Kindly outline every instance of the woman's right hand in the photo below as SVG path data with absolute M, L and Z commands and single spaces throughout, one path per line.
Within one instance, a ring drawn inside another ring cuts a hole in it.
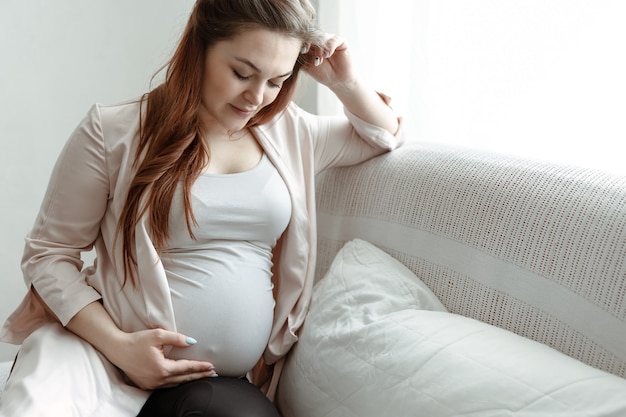
M 182 383 L 206 377 L 217 376 L 214 366 L 209 362 L 182 359 L 178 360 L 168 359 L 165 355 L 166 345 L 181 348 L 190 347 L 196 341 L 182 334 L 161 329 L 153 329 L 139 331 L 132 333 L 121 333 L 115 342 L 107 345 L 105 356 L 123 371 L 128 378 L 140 388 L 148 390 L 175 386 Z
M 170 346 L 183 348 L 191 346 L 194 341 L 186 336 L 178 333 L 161 329 L 151 329 L 127 333 L 119 329 L 101 304 L 97 301 L 89 304 L 82 309 L 70 320 L 66 327 L 71 331 L 87 341 L 103 354 L 106 358 L 123 371 L 130 380 L 140 388 L 148 390 L 175 386 L 185 382 L 216 375 L 215 369 L 210 362 L 190 360 L 173 360 L 165 357 L 165 346 Z

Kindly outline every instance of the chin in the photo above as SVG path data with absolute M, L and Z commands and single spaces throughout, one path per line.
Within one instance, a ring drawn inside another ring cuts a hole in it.
M 245 119 L 241 118 L 234 120 L 224 121 L 226 122 L 222 124 L 227 130 L 233 132 L 241 130 L 245 128 L 248 124 L 251 118 L 252 117 L 249 117 Z
M 234 133 L 242 130 L 246 128 L 248 120 L 245 123 L 231 124 L 227 126 L 225 126 L 228 132 Z

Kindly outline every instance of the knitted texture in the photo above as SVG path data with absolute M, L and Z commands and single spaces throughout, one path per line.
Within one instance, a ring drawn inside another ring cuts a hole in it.
M 473 150 L 425 144 L 413 144 L 353 167 L 337 168 L 324 172 L 317 178 L 318 236 L 317 279 L 324 275 L 337 252 L 348 239 L 361 238 L 377 245 L 401 261 L 424 281 L 450 311 L 498 326 L 543 343 L 584 362 L 622 377 L 626 377 L 626 177 L 589 169 L 554 164 Z

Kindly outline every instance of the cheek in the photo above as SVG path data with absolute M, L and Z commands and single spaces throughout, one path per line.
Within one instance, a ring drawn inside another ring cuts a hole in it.
M 270 104 L 275 101 L 279 94 L 281 90 L 280 89 L 268 88 L 264 96 L 264 106 L 266 106 Z
M 203 91 L 205 99 L 214 99 L 221 96 L 222 98 L 235 94 L 234 80 L 227 73 L 215 71 L 211 72 L 207 71 L 205 74 L 205 81 L 203 87 Z
M 233 87 L 232 82 L 224 77 L 220 78 L 216 78 L 212 79 L 211 86 L 211 92 L 217 96 L 223 97 L 228 96 L 233 94 Z

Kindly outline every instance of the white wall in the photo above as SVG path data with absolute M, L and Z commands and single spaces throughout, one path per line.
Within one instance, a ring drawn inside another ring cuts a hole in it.
M 20 265 L 24 237 L 31 227 L 39 208 L 53 164 L 68 136 L 94 102 L 111 103 L 135 97 L 149 89 L 151 76 L 167 61 L 185 24 L 195 0 L 30 0 L 1 0 L 0 5 L 0 188 L 1 203 L 0 230 L 0 324 L 4 321 L 21 300 L 26 290 L 22 280 Z M 309 97 L 314 90 L 307 87 L 297 96 L 304 108 L 313 108 L 314 97 Z M 15 346 L 0 343 L 0 361 L 11 359 L 17 350 Z

